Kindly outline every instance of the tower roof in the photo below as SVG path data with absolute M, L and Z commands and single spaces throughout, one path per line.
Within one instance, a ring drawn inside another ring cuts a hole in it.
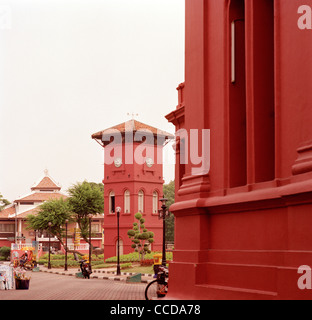
M 132 132 L 134 133 L 138 131 L 143 132 L 150 132 L 155 136 L 161 136 L 166 138 L 167 139 L 173 139 L 174 135 L 170 133 L 164 131 L 143 123 L 133 119 L 126 122 L 122 123 L 101 131 L 97 132 L 92 135 L 92 139 L 101 140 L 103 135 L 109 135 L 116 132 L 117 129 L 122 135 L 126 133 L 127 132 Z

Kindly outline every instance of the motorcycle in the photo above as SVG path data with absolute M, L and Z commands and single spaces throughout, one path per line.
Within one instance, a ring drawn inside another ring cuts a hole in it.
M 79 260 L 80 266 L 80 267 L 82 274 L 83 275 L 85 279 L 90 279 L 90 275 L 92 272 L 90 264 L 86 262 L 88 260 L 81 260 L 80 262 Z

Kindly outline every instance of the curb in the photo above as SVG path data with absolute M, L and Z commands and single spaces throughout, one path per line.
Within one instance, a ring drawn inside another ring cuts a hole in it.
M 116 274 L 116 272 L 114 271 L 103 271 L 93 270 L 94 273 L 106 273 L 111 274 L 109 273 Z M 133 273 L 121 272 L 121 275 L 125 275 L 129 276 L 130 275 L 134 275 L 138 273 Z M 148 277 L 152 277 L 155 275 L 153 274 L 149 274 L 141 273 L 142 276 Z
M 122 281 L 126 282 L 127 278 L 122 276 L 126 276 L 138 274 L 136 273 L 121 273 L 121 276 L 114 276 L 113 275 L 117 273 L 116 272 L 110 271 L 93 271 L 93 273 L 105 273 L 110 274 L 111 272 L 112 276 L 105 276 L 94 275 L 90 275 L 90 279 L 108 280 L 117 281 Z M 40 272 L 50 273 L 55 274 L 75 277 L 76 272 L 72 273 L 67 273 L 59 271 L 49 270 L 47 269 L 43 270 L 39 269 Z M 144 283 L 146 284 L 152 281 L 154 279 L 141 279 L 141 282 L 139 283 Z M 142 274 L 142 276 L 148 277 L 152 277 L 154 275 L 148 274 Z

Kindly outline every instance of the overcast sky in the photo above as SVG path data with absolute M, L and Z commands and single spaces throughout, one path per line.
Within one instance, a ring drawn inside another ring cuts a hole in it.
M 139 113 L 138 120 L 174 134 L 174 126 L 163 117 L 174 110 L 177 104 L 177 87 L 184 79 L 184 0 L 0 0 L 0 8 L 0 191 L 6 199 L 12 201 L 30 191 L 30 187 L 42 176 L 45 169 L 49 169 L 49 174 L 66 189 L 74 183 L 85 180 L 99 182 L 103 179 L 103 152 L 100 146 L 91 139 L 91 134 L 131 119 L 126 113 Z M 174 165 L 167 165 L 163 170 L 166 183 L 174 178 Z

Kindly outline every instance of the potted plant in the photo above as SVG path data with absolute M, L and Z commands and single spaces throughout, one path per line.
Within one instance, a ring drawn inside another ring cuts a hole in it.
M 14 274 L 15 284 L 16 290 L 27 290 L 29 289 L 29 285 L 30 279 L 31 277 L 26 275 L 26 270 L 19 268 L 18 268 L 14 270 Z

